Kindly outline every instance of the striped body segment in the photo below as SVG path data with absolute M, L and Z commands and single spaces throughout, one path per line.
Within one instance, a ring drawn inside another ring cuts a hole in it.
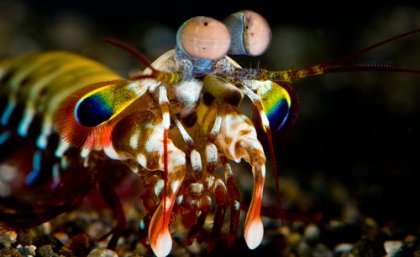
M 61 213 L 69 210 L 81 201 L 97 182 L 100 174 L 97 170 L 102 164 L 93 162 L 86 166 L 80 156 L 80 150 L 70 146 L 59 137 L 54 124 L 59 104 L 76 90 L 90 83 L 119 78 L 119 76 L 101 64 L 78 55 L 64 52 L 29 53 L 16 59 L 3 61 L 0 66 L 0 115 L 1 119 L 0 132 L 1 141 L 0 146 L 0 185 L 2 189 L 0 195 L 0 220 L 8 226 L 15 227 L 25 227 L 32 226 L 45 222 Z
M 0 93 L 2 106 L 0 110 L 1 114 L 1 126 L 14 128 L 21 137 L 27 137 L 33 130 L 39 133 L 32 133 L 36 138 L 37 147 L 41 149 L 45 149 L 48 143 L 48 138 L 50 134 L 54 132 L 54 127 L 55 117 L 60 103 L 74 92 L 79 89 L 89 84 L 121 78 L 119 76 L 104 66 L 96 62 L 74 54 L 63 52 L 51 52 L 42 54 L 27 54 L 15 60 L 5 61 L 0 68 L 2 72 Z

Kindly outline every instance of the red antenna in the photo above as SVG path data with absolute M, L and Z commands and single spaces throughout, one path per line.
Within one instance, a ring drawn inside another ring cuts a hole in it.
M 143 64 L 149 68 L 154 72 L 159 72 L 155 69 L 154 69 L 150 61 L 139 51 L 130 45 L 127 44 L 123 42 L 113 38 L 105 38 L 104 40 L 105 42 L 122 49 L 126 51 L 132 55 L 142 64 Z

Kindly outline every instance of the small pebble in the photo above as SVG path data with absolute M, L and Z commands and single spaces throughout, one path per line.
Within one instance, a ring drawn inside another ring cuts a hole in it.
M 334 254 L 328 247 L 323 244 L 317 244 L 315 248 L 313 253 L 313 257 L 333 257 L 334 255 Z
M 304 232 L 304 238 L 309 241 L 315 241 L 319 239 L 321 234 L 320 229 L 314 224 L 310 224 L 306 226 Z
M 66 244 L 69 240 L 69 238 L 68 234 L 67 234 L 63 232 L 57 232 L 53 234 L 54 237 L 59 240 L 62 244 Z
M 353 248 L 353 244 L 347 243 L 341 243 L 337 245 L 336 246 L 334 250 L 335 254 L 338 256 L 342 255 L 341 254 L 350 252 Z
M 33 247 L 18 245 L 16 248 L 22 255 L 27 256 L 33 256 L 35 255 L 35 251 Z
M 30 245 L 26 247 L 28 248 L 28 249 L 31 254 L 34 255 L 36 254 L 36 249 L 38 248 L 34 245 Z
M 28 232 L 21 231 L 18 233 L 17 240 L 18 242 L 23 245 L 31 245 L 32 243 L 33 238 L 32 238 L 30 233 Z
M 102 249 L 96 248 L 98 249 L 93 249 L 88 255 L 88 257 L 118 257 L 118 256 L 114 251 L 107 249 Z
M 398 240 L 389 240 L 384 242 L 384 248 L 387 254 L 386 257 L 390 257 L 395 255 L 395 254 L 400 248 L 403 244 L 402 241 Z
M 404 242 L 406 246 L 411 248 L 412 247 L 415 245 L 417 239 L 416 238 L 414 235 L 408 234 L 410 235 L 408 235 L 404 238 Z
M 0 227 L 0 244 L 2 244 L 6 247 L 10 247 L 11 245 L 11 244 L 15 243 L 17 238 L 17 234 L 15 231 L 11 231 L 3 230 Z
M 287 240 L 290 245 L 297 246 L 301 240 L 302 238 L 301 234 L 297 232 L 293 232 L 288 235 Z
M 37 250 L 37 254 L 41 257 L 52 257 L 57 256 L 54 253 L 54 252 L 51 245 L 46 245 L 39 247 Z
M 7 249 L 3 248 L 5 249 L 0 249 L 0 256 L 15 257 L 22 257 L 22 256 L 18 250 L 16 249 Z

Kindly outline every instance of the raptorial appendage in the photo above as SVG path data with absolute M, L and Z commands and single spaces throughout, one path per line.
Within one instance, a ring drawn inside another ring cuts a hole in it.
M 201 101 L 197 109 L 197 122 L 188 131 L 193 137 L 195 149 L 185 149 L 187 162 L 183 170 L 186 174 L 176 197 L 176 203 L 173 211 L 174 219 L 180 219 L 187 232 L 186 242 L 192 243 L 194 239 L 206 243 L 210 250 L 222 238 L 228 238 L 228 243 L 232 243 L 236 236 L 241 208 L 240 195 L 233 172 L 229 164 L 229 160 L 239 162 L 243 159 L 251 165 L 254 179 L 254 186 L 251 203 L 246 217 L 244 233 L 245 239 L 249 248 L 253 249 L 261 243 L 264 231 L 260 214 L 265 175 L 265 165 L 266 159 L 262 145 L 258 140 L 256 131 L 251 121 L 235 107 L 227 103 L 216 101 L 208 104 Z M 145 200 L 150 201 L 150 191 L 154 190 L 155 194 L 162 196 L 162 180 L 156 180 L 154 184 L 148 185 Z M 163 217 L 156 213 L 161 211 L 162 203 L 160 204 L 153 216 L 149 233 L 154 225 L 153 222 L 156 217 Z M 153 204 L 148 203 L 149 211 L 153 212 L 157 203 Z M 154 249 L 155 253 L 161 253 L 163 251 Z M 156 130 L 156 137 L 162 131 Z M 222 227 L 228 222 L 228 229 Z M 224 220 L 229 213 L 229 220 Z M 209 218 L 212 225 L 208 226 Z M 151 240 L 154 236 L 149 234 Z M 151 154 L 144 157 L 150 158 Z M 140 131 L 138 128 L 132 131 Z M 216 172 L 219 168 L 222 172 Z M 160 244 L 155 247 L 162 247 Z M 168 202 L 173 200 L 168 198 Z
M 240 113 L 236 108 L 229 104 L 224 102 L 215 101 L 208 106 L 203 103 L 198 107 L 198 123 L 201 123 L 204 129 L 212 122 L 210 120 L 221 119 L 219 131 L 214 139 L 214 143 L 218 149 L 221 161 L 225 158 L 238 162 L 243 159 L 251 165 L 254 179 L 254 186 L 251 203 L 246 217 L 245 226 L 245 239 L 249 247 L 253 249 L 259 245 L 263 236 L 263 226 L 260 214 L 265 176 L 265 165 L 266 159 L 262 145 L 258 140 L 256 131 L 251 121 L 245 115 Z

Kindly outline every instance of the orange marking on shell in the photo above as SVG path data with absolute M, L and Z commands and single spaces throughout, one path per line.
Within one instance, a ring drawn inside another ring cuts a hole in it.
M 221 58 L 225 56 L 230 46 L 230 33 L 223 23 L 212 18 L 199 16 L 191 19 L 184 23 L 181 34 L 181 38 L 182 46 L 185 52 L 194 57 L 204 59 L 210 59 L 212 60 Z

